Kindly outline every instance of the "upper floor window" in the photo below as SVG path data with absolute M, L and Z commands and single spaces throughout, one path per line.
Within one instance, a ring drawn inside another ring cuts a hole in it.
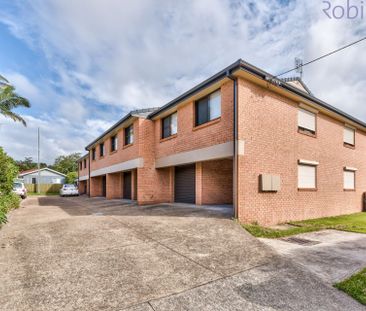
M 93 148 L 91 154 L 92 152 L 92 160 L 95 160 L 96 158 L 96 150 L 97 149 Z
M 115 135 L 111 137 L 111 150 L 112 152 L 117 150 L 118 146 L 118 140 L 117 135 Z
M 82 170 L 82 162 L 79 162 L 79 169 Z
M 354 129 L 349 127 L 345 127 L 344 130 L 344 145 L 349 146 L 355 146 L 355 131 Z
M 298 127 L 299 131 L 310 134 L 315 135 L 316 133 L 316 114 L 307 110 L 300 108 L 299 107 L 298 114 Z
M 173 135 L 177 133 L 177 112 L 174 113 L 162 119 L 162 138 L 166 138 Z
M 87 163 L 85 158 L 83 162 L 84 164 L 84 168 L 86 168 Z
M 131 125 L 126 128 L 125 127 L 124 134 L 125 138 L 124 143 L 124 145 L 128 145 L 133 143 L 134 138 L 133 131 L 133 124 L 131 124 Z
M 198 126 L 220 117 L 221 115 L 221 94 L 220 90 L 219 90 L 195 102 L 195 125 Z
M 105 155 L 104 144 L 105 143 L 100 143 L 99 146 L 100 157 L 103 157 Z

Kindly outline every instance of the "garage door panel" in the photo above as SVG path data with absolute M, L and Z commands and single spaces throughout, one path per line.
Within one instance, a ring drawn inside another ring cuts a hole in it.
M 175 168 L 175 202 L 190 203 L 195 204 L 195 165 L 188 165 L 186 166 L 180 166 Z

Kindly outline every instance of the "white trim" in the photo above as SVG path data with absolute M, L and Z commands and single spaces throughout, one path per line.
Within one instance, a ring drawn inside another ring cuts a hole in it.
M 219 159 L 233 157 L 233 141 L 226 143 L 215 145 L 208 147 L 180 153 L 160 158 L 156 160 L 155 168 L 159 168 L 180 165 L 198 162 Z
M 302 159 L 299 159 L 298 162 L 300 164 L 311 165 L 315 166 L 319 165 L 319 162 L 315 161 L 306 160 Z
M 344 169 L 346 171 L 357 171 L 358 169 L 357 168 L 345 166 Z
M 103 175 L 110 173 L 112 173 L 129 170 L 137 168 L 143 167 L 143 162 L 144 164 L 143 158 L 136 158 L 131 160 L 120 163 L 110 166 L 95 170 L 91 172 L 90 176 L 93 177 Z
M 47 168 L 43 168 L 39 170 L 37 169 L 27 172 L 23 174 L 19 174 L 18 176 L 22 177 L 27 175 L 32 174 L 39 171 L 43 171 L 46 170 L 62 176 L 65 177 L 66 177 L 66 175 L 59 172 L 46 167 Z
M 89 179 L 89 175 L 83 175 L 85 176 L 80 176 L 79 178 L 79 182 L 80 181 L 88 180 Z

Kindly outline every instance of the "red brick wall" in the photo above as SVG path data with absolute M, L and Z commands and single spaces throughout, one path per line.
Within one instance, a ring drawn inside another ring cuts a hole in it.
M 155 164 L 154 135 L 154 122 L 150 120 L 140 119 L 139 132 L 139 147 L 140 155 L 144 160 L 144 168 L 137 168 L 137 200 L 139 204 L 148 204 L 166 202 L 170 202 L 171 197 L 170 176 L 170 168 L 159 169 L 155 169 Z
M 182 152 L 206 147 L 227 142 L 233 140 L 233 130 L 232 126 L 233 114 L 233 82 L 230 81 L 224 84 L 221 88 L 221 119 L 212 123 L 208 123 L 197 128 L 194 128 L 194 101 L 184 106 L 179 108 L 177 116 L 178 120 L 178 131 L 176 137 L 166 140 L 161 141 L 161 120 L 155 120 L 155 148 L 156 158 L 160 158 L 169 155 Z
M 86 158 L 86 168 L 84 168 L 84 159 L 81 160 L 82 166 L 81 170 L 80 168 L 80 164 L 79 163 L 81 162 L 78 162 L 79 177 L 80 176 L 85 176 L 89 174 L 89 160 L 90 159 Z
M 123 185 L 122 178 L 122 174 L 120 173 L 114 173 L 112 174 L 107 174 L 106 177 L 106 181 L 107 185 L 106 190 L 106 198 L 109 199 L 117 199 L 122 198 L 122 183 Z
M 257 221 L 261 224 L 267 225 L 290 221 L 352 213 L 361 211 L 361 200 L 362 194 L 366 189 L 366 169 L 365 165 L 366 141 L 365 134 L 357 130 L 356 137 L 356 146 L 355 150 L 350 149 L 343 146 L 343 123 L 332 119 L 320 112 L 317 116 L 317 137 L 313 138 L 297 132 L 297 121 L 298 103 L 292 101 L 244 80 L 239 80 L 238 94 L 239 102 L 239 139 L 245 140 L 245 155 L 239 157 L 239 221 L 244 222 L 250 222 Z M 297 163 L 298 159 L 318 161 L 317 176 L 317 191 L 297 191 Z M 277 174 L 281 175 L 281 190 L 277 193 L 259 193 L 258 188 L 258 176 L 262 173 Z M 343 191 L 343 166 L 357 167 L 356 180 L 356 191 L 352 192 Z
M 90 180 L 90 195 L 91 197 L 98 196 L 102 196 L 103 192 L 102 189 L 102 177 L 100 176 L 96 177 L 92 177 Z
M 225 159 L 221 160 L 202 162 L 202 179 L 201 183 L 202 189 L 202 204 L 232 204 L 233 198 L 233 163 L 231 159 Z

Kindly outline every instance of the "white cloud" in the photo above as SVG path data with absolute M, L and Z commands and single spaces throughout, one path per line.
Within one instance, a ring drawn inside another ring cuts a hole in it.
M 43 120 L 51 115 L 53 122 L 67 122 L 68 129 L 60 128 L 61 134 L 51 131 L 55 143 L 62 150 L 55 149 L 53 153 L 82 149 L 91 135 L 97 135 L 129 110 L 141 107 L 160 106 L 237 59 L 242 58 L 262 68 L 275 74 L 292 67 L 296 56 L 309 60 L 366 34 L 366 25 L 364 21 L 329 20 L 322 11 L 323 5 L 318 1 L 292 1 L 262 0 L 253 2 L 236 0 L 193 0 L 177 1 L 161 0 L 158 5 L 154 0 L 126 1 L 111 0 L 107 3 L 97 0 L 58 0 L 49 1 L 34 0 L 30 1 L 15 1 L 16 10 L 0 13 L 0 20 L 7 24 L 16 36 L 24 40 L 48 59 L 51 70 L 58 75 L 58 79 L 35 82 L 33 90 L 26 80 L 14 75 L 18 88 L 33 97 L 43 96 L 43 111 L 47 112 L 39 117 Z M 362 44 L 305 68 L 305 81 L 317 96 L 342 109 L 366 121 L 366 111 L 363 107 L 366 59 L 361 56 L 366 43 Z M 122 115 L 115 115 L 118 110 Z M 55 92 L 55 88 L 63 92 Z

